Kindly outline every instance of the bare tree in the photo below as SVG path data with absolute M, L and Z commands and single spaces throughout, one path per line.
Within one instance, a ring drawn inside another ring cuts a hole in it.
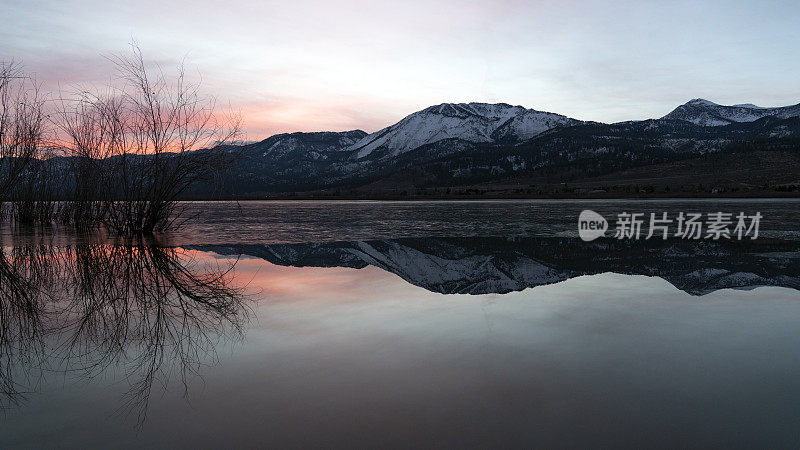
M 104 94 L 83 94 L 71 103 L 62 101 L 59 124 L 69 141 L 67 147 L 75 162 L 75 199 L 83 213 L 74 217 L 75 222 L 92 222 L 96 216 L 110 229 L 122 234 L 144 234 L 168 228 L 176 224 L 181 212 L 177 204 L 181 194 L 195 182 L 208 178 L 229 160 L 229 154 L 222 151 L 199 151 L 233 139 L 239 134 L 239 118 L 233 115 L 223 117 L 215 112 L 215 99 L 200 95 L 199 86 L 188 81 L 182 65 L 175 75 L 169 78 L 160 68 L 148 68 L 138 46 L 133 43 L 131 54 L 112 58 L 119 72 L 116 85 Z
M 32 78 L 24 74 L 19 64 L 0 62 L 0 206 L 10 199 L 13 190 L 29 166 L 32 159 L 36 158 L 43 147 L 44 116 L 43 111 L 44 100 L 40 94 L 38 86 Z
M 62 135 L 62 152 L 70 157 L 69 177 L 67 185 L 71 192 L 69 205 L 62 214 L 62 219 L 80 229 L 96 227 L 103 219 L 110 193 L 104 189 L 108 184 L 109 173 L 106 160 L 110 157 L 124 152 L 126 134 L 122 124 L 122 103 L 111 91 L 101 94 L 94 94 L 84 91 L 68 98 L 61 96 L 55 122 Z

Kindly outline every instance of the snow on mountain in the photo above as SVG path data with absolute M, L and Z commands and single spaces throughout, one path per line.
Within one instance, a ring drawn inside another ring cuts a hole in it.
M 721 105 L 702 99 L 694 99 L 680 106 L 662 118 L 688 121 L 703 126 L 720 126 L 743 122 L 752 122 L 767 116 L 777 117 L 782 119 L 800 116 L 800 104 L 791 106 L 770 108 L 761 107 L 751 104 L 742 104 L 730 106 Z
M 313 159 L 325 159 L 331 154 L 345 149 L 364 137 L 366 133 L 360 130 L 341 132 L 302 132 L 278 134 L 255 144 L 246 146 L 249 151 L 259 153 L 262 157 L 277 160 L 299 153 Z
M 551 129 L 580 125 L 586 123 L 559 114 L 534 110 L 502 103 L 495 104 L 473 103 L 448 103 L 432 106 L 407 116 L 397 123 L 374 133 L 366 134 L 360 131 L 337 133 L 326 132 L 316 133 L 296 133 L 276 135 L 259 143 L 244 146 L 259 151 L 262 157 L 272 159 L 285 159 L 303 154 L 305 158 L 316 160 L 327 160 L 336 154 L 345 155 L 354 164 L 361 164 L 369 156 L 369 160 L 380 161 L 397 156 L 425 145 L 456 138 L 465 143 L 488 143 L 511 145 L 533 138 Z M 662 118 L 682 120 L 702 126 L 720 126 L 740 122 L 752 122 L 767 116 L 782 118 L 800 116 L 800 104 L 792 106 L 775 108 L 765 108 L 750 104 L 724 106 L 702 99 L 694 99 L 680 106 Z
M 231 141 L 215 141 L 212 146 L 224 145 L 238 147 L 254 144 L 260 141 L 252 140 L 235 140 Z
M 573 125 L 581 122 L 558 114 L 527 109 L 521 106 L 513 106 L 506 104 L 466 103 L 454 104 L 447 103 L 427 108 L 406 117 L 397 123 L 365 137 L 348 149 L 357 152 L 357 158 L 363 158 L 379 149 L 381 154 L 395 156 L 424 145 L 447 139 L 456 138 L 472 142 L 493 142 L 498 139 L 509 139 L 520 140 L 527 139 L 555 127 Z

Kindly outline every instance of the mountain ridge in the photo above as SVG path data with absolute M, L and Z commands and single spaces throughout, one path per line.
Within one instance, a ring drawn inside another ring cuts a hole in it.
M 407 116 L 396 123 L 373 133 L 356 130 L 343 132 L 281 133 L 254 144 L 236 147 L 242 158 L 226 175 L 227 195 L 255 196 L 270 193 L 352 189 L 386 180 L 396 180 L 383 186 L 407 184 L 404 180 L 412 180 L 411 188 L 467 186 L 485 183 L 520 183 L 513 180 L 545 180 L 549 183 L 593 178 L 617 171 L 720 153 L 755 151 L 800 152 L 800 105 L 772 108 L 744 105 L 724 106 L 702 99 L 693 99 L 660 118 L 609 124 L 575 119 L 558 114 L 502 103 L 444 103 L 428 107 Z M 201 196 L 212 189 L 207 185 L 193 190 L 192 195 Z M 800 180 L 800 174 L 788 173 L 780 179 Z M 741 180 L 730 180 L 744 189 L 751 189 Z
M 708 126 L 715 126 L 728 125 L 732 123 L 751 122 L 764 117 L 773 117 L 786 118 L 800 116 L 800 104 L 778 107 L 760 107 L 753 104 L 739 104 L 730 106 L 722 105 L 704 99 L 698 98 L 679 106 L 661 119 L 673 119 L 689 121 L 699 125 Z

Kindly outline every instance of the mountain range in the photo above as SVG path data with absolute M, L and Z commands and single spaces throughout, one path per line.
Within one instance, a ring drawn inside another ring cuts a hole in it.
M 679 106 L 662 118 L 609 124 L 578 120 L 558 114 L 499 103 L 445 103 L 420 110 L 385 128 L 370 134 L 362 131 L 294 133 L 279 134 L 256 143 L 203 150 L 236 152 L 239 158 L 225 178 L 223 195 L 255 196 L 294 192 L 393 192 L 476 186 L 515 186 L 524 190 L 563 189 L 562 185 L 611 187 L 625 185 L 627 176 L 631 185 L 652 185 L 669 190 L 669 180 L 676 177 L 672 187 L 709 188 L 715 186 L 746 190 L 766 185 L 800 186 L 800 105 L 765 109 L 751 104 L 724 106 L 698 98 Z M 648 166 L 651 176 L 639 181 L 639 173 Z M 195 188 L 194 194 L 206 193 L 212 187 L 206 185 Z

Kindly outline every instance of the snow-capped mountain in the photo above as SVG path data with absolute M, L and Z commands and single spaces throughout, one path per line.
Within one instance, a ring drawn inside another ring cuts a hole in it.
M 263 194 L 328 190 L 332 192 L 361 190 L 402 194 L 418 188 L 472 186 L 482 183 L 507 182 L 521 189 L 542 184 L 568 182 L 630 169 L 716 154 L 750 154 L 763 151 L 775 152 L 772 157 L 789 164 L 767 170 L 771 174 L 757 183 L 748 178 L 733 181 L 745 188 L 773 183 L 794 185 L 798 179 L 791 154 L 800 148 L 800 105 L 778 108 L 764 108 L 749 104 L 723 106 L 704 100 L 691 100 L 663 118 L 610 124 L 580 121 L 556 114 L 503 104 L 470 103 L 436 105 L 409 115 L 397 123 L 371 134 L 360 131 L 279 134 L 257 143 L 240 146 L 221 146 L 238 157 L 219 188 L 208 183 L 192 188 L 191 195 L 202 198 L 212 191 L 221 195 L 259 197 Z M 740 156 L 731 156 L 725 164 L 740 160 Z M 687 185 L 702 183 L 699 178 Z
M 538 111 L 508 104 L 466 103 L 454 104 L 446 103 L 427 108 L 406 117 L 399 122 L 369 135 L 360 140 L 348 149 L 355 152 L 358 159 L 377 153 L 382 157 L 396 156 L 424 145 L 447 139 L 459 139 L 470 142 L 482 143 L 513 140 L 518 141 L 528 139 L 555 127 L 574 125 L 582 122 L 558 114 Z
M 702 99 L 694 99 L 678 107 L 661 119 L 683 120 L 702 126 L 721 126 L 733 123 L 752 122 L 768 116 L 783 119 L 800 116 L 800 104 L 785 107 L 765 108 L 750 104 L 742 104 L 730 106 L 721 105 Z
M 360 130 L 337 132 L 286 133 L 275 135 L 259 143 L 255 146 L 251 146 L 250 149 L 261 153 L 262 157 L 273 159 L 281 159 L 299 152 L 307 159 L 325 159 L 332 153 L 343 151 L 363 137 L 366 133 Z

